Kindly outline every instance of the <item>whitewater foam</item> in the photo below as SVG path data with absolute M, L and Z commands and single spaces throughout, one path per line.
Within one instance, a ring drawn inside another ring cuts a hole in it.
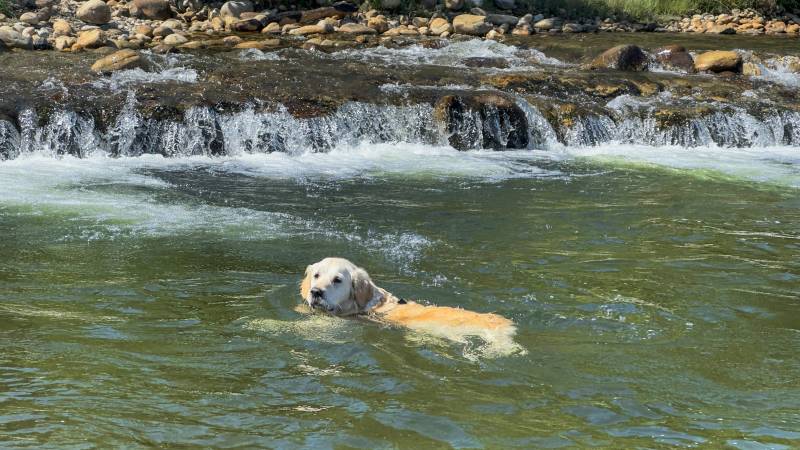
M 465 60 L 472 58 L 504 58 L 508 63 L 510 69 L 530 68 L 540 65 L 565 65 L 562 61 L 548 56 L 535 49 L 525 49 L 490 40 L 469 39 L 470 40 L 447 43 L 439 48 L 428 48 L 418 44 L 411 45 L 399 48 L 392 48 L 381 46 L 367 49 L 347 50 L 332 53 L 328 56 L 339 59 L 379 60 L 386 63 L 395 64 L 412 65 L 423 64 L 456 67 L 465 67 Z

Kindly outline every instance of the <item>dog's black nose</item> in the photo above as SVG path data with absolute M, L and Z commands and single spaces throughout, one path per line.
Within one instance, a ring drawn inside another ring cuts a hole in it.
M 312 288 L 310 291 L 312 298 L 321 298 L 323 295 L 324 291 L 318 288 Z

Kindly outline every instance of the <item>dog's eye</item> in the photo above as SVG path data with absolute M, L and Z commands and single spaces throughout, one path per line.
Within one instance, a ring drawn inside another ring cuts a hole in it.
M 314 276 L 315 279 L 318 279 L 320 275 L 318 274 L 320 273 L 316 273 Z
M 334 277 L 333 282 L 336 283 L 340 283 L 342 281 L 340 277 L 336 276 L 338 277 Z

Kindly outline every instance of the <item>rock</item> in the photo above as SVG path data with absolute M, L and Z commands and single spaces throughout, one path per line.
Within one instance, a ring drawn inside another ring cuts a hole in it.
M 40 20 L 39 16 L 35 13 L 31 12 L 26 12 L 19 16 L 19 20 L 24 23 L 31 25 L 35 25 L 34 26 L 39 24 Z
M 163 25 L 162 25 L 151 31 L 152 36 L 157 37 L 165 37 L 175 33 L 173 29 Z
M 463 64 L 468 67 L 485 68 L 509 68 L 509 62 L 505 58 L 497 57 L 470 57 L 462 60 Z
M 54 44 L 54 48 L 61 51 L 71 50 L 72 47 L 76 44 L 77 40 L 76 38 L 69 36 L 60 36 L 55 38 Z
M 742 64 L 742 74 L 749 76 L 761 76 L 762 72 L 761 68 L 756 64 L 752 62 L 746 62 Z
M 514 0 L 494 0 L 494 3 L 497 8 L 504 10 L 512 10 L 514 9 L 516 5 Z
M 356 6 L 347 2 L 339 2 L 331 6 L 302 11 L 299 21 L 302 24 L 307 24 L 314 23 L 327 18 L 342 18 L 355 12 L 359 9 Z
M 579 24 L 575 23 L 565 23 L 562 28 L 562 32 L 567 33 L 580 33 L 584 31 L 584 27 Z
M 188 42 L 187 38 L 180 34 L 174 33 L 164 38 L 163 43 L 164 45 L 173 46 L 177 46 Z
M 91 70 L 96 73 L 100 73 L 107 74 L 118 70 L 138 68 L 143 69 L 147 68 L 147 61 L 136 51 L 128 49 L 124 49 L 99 59 L 91 66 Z
M 684 47 L 677 45 L 671 45 L 656 49 L 653 53 L 654 53 L 655 58 L 664 68 L 681 70 L 690 73 L 694 72 L 694 60 Z
M 101 25 L 108 23 L 111 19 L 111 11 L 108 5 L 101 0 L 89 0 L 81 5 L 77 11 L 76 16 L 82 21 L 90 24 Z
M 242 38 L 241 38 L 237 36 L 228 36 L 222 39 L 222 41 L 224 45 L 231 47 L 233 47 L 243 42 Z
M 281 32 L 281 26 L 276 22 L 272 22 L 262 29 L 261 33 L 278 34 L 282 33 Z
M 349 23 L 341 26 L 338 29 L 339 32 L 351 34 L 355 35 L 370 34 L 376 34 L 377 32 L 376 30 L 367 26 L 353 23 Z
M 154 30 L 151 26 L 143 24 L 139 24 L 139 25 L 134 26 L 133 31 L 135 34 L 139 34 L 144 36 L 151 37 L 154 35 Z
M 561 28 L 558 19 L 554 18 L 546 18 L 538 21 L 534 23 L 533 28 L 539 31 L 548 31 L 552 29 Z
M 0 41 L 4 42 L 5 45 L 10 48 L 31 49 L 33 45 L 31 36 L 27 35 L 24 35 L 18 31 L 8 26 L 0 26 Z
M 716 34 L 736 34 L 736 30 L 733 26 L 726 24 L 722 24 L 720 25 L 714 25 L 706 30 L 707 33 Z
M 699 71 L 708 71 L 717 73 L 722 72 L 732 72 L 737 73 L 741 71 L 742 60 L 740 55 L 733 51 L 710 51 L 701 54 L 696 57 L 694 63 L 695 69 Z
M 254 8 L 253 4 L 248 0 L 232 0 L 224 3 L 220 10 L 220 16 L 224 18 L 227 17 L 239 18 L 242 12 L 253 12 Z
M 486 17 L 482 16 L 467 14 L 457 15 L 453 20 L 453 27 L 456 33 L 459 33 L 471 35 L 482 36 L 492 29 L 492 25 L 486 22 Z
M 288 34 L 302 36 L 312 34 L 321 34 L 329 32 L 329 27 L 323 26 L 319 25 L 309 25 L 296 28 L 289 31 Z
M 61 19 L 57 19 L 53 24 L 53 36 L 55 37 L 72 35 L 73 31 L 71 25 L 66 21 Z
M 99 48 L 105 46 L 107 41 L 105 33 L 99 29 L 94 29 L 80 32 L 75 45 L 80 49 L 88 49 Z
M 506 24 L 510 26 L 516 26 L 520 20 L 516 16 L 499 14 L 490 14 L 486 16 L 485 20 L 490 23 L 496 26 L 500 26 Z
M 133 0 L 133 4 L 140 14 L 146 18 L 152 20 L 165 20 L 172 17 L 172 11 L 168 0 Z
M 457 11 L 461 10 L 464 6 L 464 0 L 445 0 L 444 3 L 446 8 L 451 11 Z
M 638 46 L 632 45 L 619 45 L 604 52 L 593 60 L 589 66 L 593 69 L 600 69 L 604 68 L 628 71 L 642 71 L 647 69 L 647 56 Z
M 380 15 L 378 16 L 372 17 L 368 19 L 367 26 L 374 29 L 379 33 L 385 33 L 389 28 L 388 22 L 384 16 Z
M 260 31 L 263 27 L 262 23 L 258 19 L 252 18 L 247 19 L 242 19 L 234 22 L 230 24 L 230 30 L 237 32 L 256 32 Z
M 429 29 L 430 33 L 436 35 L 440 35 L 445 32 L 451 32 L 452 30 L 451 25 L 446 19 L 442 18 L 435 18 L 429 22 Z
M 255 41 L 245 41 L 235 45 L 234 48 L 239 49 L 257 49 L 261 50 L 263 49 L 276 47 L 280 45 L 280 39 L 265 39 L 267 40 Z
M 529 142 L 527 117 L 520 107 L 512 100 L 497 94 L 477 94 L 473 95 L 444 96 L 436 102 L 433 115 L 437 123 L 450 135 L 449 140 L 450 145 L 459 150 L 490 148 L 497 150 L 527 148 Z
M 485 38 L 491 40 L 495 40 L 499 39 L 502 35 L 502 33 L 501 33 L 496 30 L 492 29 L 485 36 Z

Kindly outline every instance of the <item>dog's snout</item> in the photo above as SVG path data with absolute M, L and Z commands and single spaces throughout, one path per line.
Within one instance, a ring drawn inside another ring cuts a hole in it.
M 310 291 L 312 297 L 315 298 L 322 298 L 324 292 L 322 289 L 316 288 L 312 288 Z

